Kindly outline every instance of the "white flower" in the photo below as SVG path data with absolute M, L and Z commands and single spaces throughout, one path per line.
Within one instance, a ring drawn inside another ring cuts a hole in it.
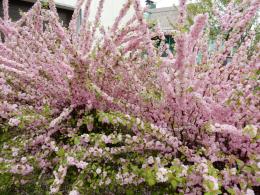
M 165 135 L 166 134 L 166 130 L 162 128 L 159 129 L 161 130 L 159 130 L 162 135 Z
M 55 187 L 51 186 L 50 189 L 50 193 L 53 194 L 57 193 L 58 189 Z
M 54 150 L 56 152 L 58 152 L 59 148 L 57 147 L 55 147 Z
M 178 176 L 182 177 L 187 175 L 188 166 L 182 165 L 181 165 L 183 169 L 182 170 L 181 174 Z
M 62 166 L 61 166 L 58 168 L 58 172 L 65 174 L 64 173 L 66 174 L 67 168 Z
M 106 185 L 109 185 L 111 183 L 111 179 L 109 178 L 107 178 L 107 180 L 105 182 Z
M 144 122 L 141 122 L 140 126 L 142 130 L 143 128 L 144 130 Z
M 199 167 L 202 171 L 204 173 L 208 173 L 208 165 L 205 163 L 201 163 L 199 166 Z
M 82 141 L 85 141 L 83 142 L 88 143 L 90 139 L 90 136 L 87 134 L 83 134 L 82 136 L 81 134 Z
M 260 170 L 260 162 L 259 163 L 258 161 L 257 166 Z
M 138 141 L 138 137 L 137 136 L 133 136 L 132 139 L 135 143 L 136 142 Z
M 147 161 L 148 164 L 153 164 L 154 162 L 154 160 L 152 156 L 150 156 Z
M 3 149 L 7 149 L 8 147 L 9 146 L 5 143 L 4 142 Z
M 12 149 L 12 156 L 14 156 L 14 157 L 18 155 L 18 153 L 19 149 L 14 147 Z
M 159 157 L 156 157 L 155 159 L 157 164 L 160 165 L 161 163 L 161 161 Z
M 226 124 L 221 124 L 215 123 L 215 130 L 213 127 L 213 131 L 216 132 L 225 132 L 233 134 L 241 135 L 242 134 L 240 130 L 238 130 L 235 126 Z
M 102 154 L 103 152 L 104 151 L 100 148 L 96 150 L 98 151 L 98 153 Z
M 77 190 L 74 190 L 70 191 L 69 195 L 80 195 L 80 194 Z
M 99 168 L 97 168 L 96 171 L 97 174 L 99 174 L 103 171 Z
M 26 157 L 22 157 L 21 160 L 22 163 L 26 163 L 27 162 L 27 158 Z
M 74 165 L 75 161 L 74 157 L 68 156 L 67 159 L 68 164 L 70 165 Z
M 85 169 L 88 164 L 89 163 L 83 162 L 85 161 L 80 161 L 77 165 L 77 167 L 81 169 Z
M 11 127 L 16 127 L 20 124 L 20 120 L 16 118 L 11 118 L 8 123 Z
M 117 181 L 118 180 L 122 180 L 123 178 L 121 174 L 122 173 L 117 173 L 116 176 Z
M 163 167 L 160 167 L 158 170 L 157 174 L 156 172 L 156 179 L 160 182 L 166 182 L 168 179 L 168 175 L 167 177 L 168 171 L 168 170 Z
M 102 135 L 101 137 L 102 141 L 106 144 L 113 142 L 112 141 L 110 136 Z
M 118 141 L 122 141 L 123 137 L 122 138 L 122 134 L 118 134 L 118 138 L 117 136 Z
M 138 125 L 142 122 L 141 121 L 138 117 L 136 120 L 137 125 Z
M 213 124 L 209 124 L 206 126 L 206 130 L 209 132 L 217 132 L 216 128 Z M 218 126 L 218 124 L 215 125 Z
M 51 141 L 49 145 L 52 150 L 56 151 L 57 145 L 56 147 L 55 141 Z
M 232 175 L 236 175 L 236 171 L 237 172 L 236 168 L 232 168 L 231 167 L 230 172 Z
M 104 183 L 101 179 L 99 182 L 99 186 L 102 186 Z
M 108 95 L 107 99 L 109 102 L 113 102 L 114 98 L 109 96 Z
M 107 172 L 105 170 L 103 173 L 103 177 L 106 177 L 107 176 Z
M 102 123 L 109 123 L 109 120 L 105 115 L 102 120 Z
M 251 189 L 247 189 L 246 191 L 246 195 L 255 195 L 254 191 Z
M 128 115 L 125 115 L 126 118 L 130 120 L 131 119 L 130 115 L 126 114 Z

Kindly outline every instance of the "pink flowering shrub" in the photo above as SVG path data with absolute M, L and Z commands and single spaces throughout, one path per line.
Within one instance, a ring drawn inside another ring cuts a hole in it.
M 255 44 L 256 32 L 252 24 L 260 5 L 258 0 L 245 0 L 240 3 L 231 2 L 228 6 L 228 12 L 215 8 L 215 18 L 222 32 L 216 37 L 214 49 L 209 47 L 209 35 L 208 14 L 197 15 L 193 25 L 187 30 L 185 0 L 181 0 L 178 21 L 174 38 L 176 42 L 175 51 L 171 53 L 168 46 L 163 44 L 156 48 L 152 38 L 157 36 L 164 40 L 164 35 L 158 26 L 151 30 L 144 19 L 139 0 L 127 0 L 111 28 L 106 29 L 99 24 L 105 0 L 101 0 L 94 21 L 88 20 L 92 0 L 79 0 L 68 28 L 63 27 L 59 21 L 54 2 L 49 0 L 48 6 L 42 6 L 38 0 L 29 12 L 23 14 L 21 19 L 15 22 L 11 21 L 8 14 L 8 0 L 3 0 L 4 17 L 0 19 L 0 31 L 3 35 L 0 44 L 0 193 L 44 194 L 46 190 L 51 194 L 150 194 L 156 192 L 163 194 L 252 194 L 259 189 L 260 158 L 259 121 L 259 43 Z M 134 16 L 125 24 L 121 24 L 123 18 L 131 7 L 135 10 Z M 83 24 L 78 28 L 77 20 L 80 9 L 84 5 Z M 165 52 L 169 54 L 164 59 L 160 56 Z

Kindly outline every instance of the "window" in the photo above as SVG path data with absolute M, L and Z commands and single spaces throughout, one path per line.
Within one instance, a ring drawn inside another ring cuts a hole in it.
M 28 11 L 33 5 L 33 3 L 25 1 L 19 0 L 9 0 L 9 13 L 10 17 L 13 21 L 17 21 L 21 17 L 20 13 L 21 11 L 24 12 Z M 57 9 L 60 19 L 63 23 L 63 25 L 67 27 L 68 26 L 72 16 L 73 12 L 73 10 L 70 10 L 61 8 L 57 8 Z M 3 17 L 3 11 L 2 4 L 2 0 L 0 0 L 0 17 Z
M 170 51 L 173 52 L 174 50 L 174 46 L 175 42 L 173 36 L 171 35 L 165 35 L 165 44 L 168 44 L 169 46 Z M 156 46 L 159 47 L 161 43 L 161 39 L 158 37 L 154 37 L 152 40 L 156 41 Z M 165 51 L 162 55 L 162 57 L 166 57 L 167 55 L 167 54 Z

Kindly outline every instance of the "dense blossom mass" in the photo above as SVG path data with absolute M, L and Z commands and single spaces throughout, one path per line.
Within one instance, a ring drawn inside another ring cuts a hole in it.
M 144 12 L 138 0 L 127 0 L 111 28 L 105 29 L 100 22 L 105 0 L 100 0 L 95 19 L 89 19 L 92 0 L 78 0 L 69 27 L 65 28 L 61 23 L 53 0 L 49 0 L 47 5 L 39 1 L 17 21 L 10 21 L 8 10 L 8 0 L 3 0 L 3 17 L 0 22 L 0 193 L 43 194 L 48 191 L 52 194 L 149 194 L 157 192 L 161 194 L 253 194 L 259 192 L 260 180 L 260 144 L 259 129 L 260 125 L 259 98 L 259 43 L 256 38 L 256 18 L 260 5 L 260 1 L 256 0 L 231 1 L 226 7 L 214 6 L 214 15 L 202 14 L 195 16 L 193 26 L 187 26 L 186 0 L 180 0 L 178 23 L 174 27 L 173 37 L 175 41 L 174 52 L 170 51 L 169 46 L 164 43 L 165 37 L 158 24 L 152 27 L 143 19 Z M 208 20 L 214 20 L 220 30 L 214 40 L 210 40 L 210 27 Z M 135 14 L 124 24 L 122 19 L 131 8 Z M 84 8 L 82 23 L 79 27 L 78 20 L 81 8 Z M 159 45 L 154 41 L 153 37 L 159 37 L 161 41 Z M 166 53 L 168 57 L 160 57 Z

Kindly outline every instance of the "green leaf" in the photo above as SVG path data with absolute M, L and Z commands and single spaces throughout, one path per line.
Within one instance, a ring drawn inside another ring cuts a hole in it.
M 242 166 L 244 166 L 244 162 L 239 159 L 236 159 L 237 164 L 240 169 Z
M 194 89 L 191 87 L 189 87 L 186 91 L 189 93 L 193 92 Z
M 74 143 L 75 145 L 79 145 L 80 143 L 80 138 L 78 136 L 74 138 Z
M 148 178 L 147 182 L 149 186 L 152 186 L 156 184 L 156 183 L 155 179 L 151 178 Z
M 6 189 L 10 188 L 13 183 L 12 178 L 12 174 L 8 173 L 4 173 L 2 174 L 1 172 L 0 177 L 0 192 L 3 191 L 8 190 Z
M 208 181 L 207 184 L 209 186 L 209 190 L 210 188 L 211 190 L 214 189 L 214 183 L 212 181 Z
M 134 194 L 133 190 L 129 189 L 126 190 L 126 195 L 134 195 Z
M 174 190 L 177 188 L 178 184 L 178 182 L 174 179 L 172 180 L 170 181 L 172 182 L 170 182 Z
M 57 154 L 59 157 L 63 157 L 65 155 L 65 151 L 62 147 L 60 150 L 58 150 Z
M 146 182 L 147 182 L 149 186 L 152 186 L 156 184 L 155 176 L 151 169 L 145 169 L 143 173 L 144 178 Z
M 51 108 L 46 104 L 43 109 L 43 114 L 46 118 L 47 117 L 51 115 Z
M 260 177 L 259 177 L 257 178 L 256 179 L 257 183 L 260 183 Z
M 250 173 L 253 171 L 252 167 L 248 166 L 245 166 L 243 169 L 243 171 Z
M 215 193 L 211 192 L 208 192 L 204 193 L 204 195 L 215 195 Z
M 235 195 L 235 191 L 231 188 L 227 189 L 227 190 L 231 195 Z

